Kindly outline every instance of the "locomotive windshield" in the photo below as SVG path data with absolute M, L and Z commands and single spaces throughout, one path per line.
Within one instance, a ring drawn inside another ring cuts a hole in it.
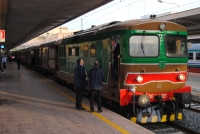
M 165 38 L 165 42 L 166 56 L 169 57 L 186 57 L 187 55 L 187 40 L 186 36 L 179 36 L 171 35 L 167 35 Z
M 158 36 L 139 35 L 134 35 L 130 37 L 129 42 L 129 52 L 130 56 L 135 57 L 156 57 L 158 56 L 159 42 Z

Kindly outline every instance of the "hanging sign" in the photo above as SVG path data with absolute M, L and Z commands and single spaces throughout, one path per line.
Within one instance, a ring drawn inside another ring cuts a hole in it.
M 0 30 L 0 42 L 5 42 L 5 30 Z

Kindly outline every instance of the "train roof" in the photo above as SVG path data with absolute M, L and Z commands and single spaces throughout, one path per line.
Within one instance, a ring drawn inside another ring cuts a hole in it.
M 111 22 L 101 25 L 97 26 L 93 26 L 93 27 L 88 29 L 79 31 L 74 33 L 74 35 L 78 35 L 85 34 L 93 32 L 99 32 L 111 30 L 160 30 L 159 27 L 159 26 L 161 23 L 165 23 L 166 25 L 166 30 L 181 31 L 187 31 L 187 29 L 183 26 L 173 22 L 160 20 L 150 19 L 139 19 L 137 20 L 130 20 L 122 22 L 118 21 L 115 21 Z
M 132 20 L 126 21 L 119 23 L 115 24 L 114 26 L 109 28 L 110 29 L 114 29 L 112 30 L 118 29 L 135 30 L 160 30 L 159 27 L 159 26 L 161 23 L 165 23 L 166 24 L 166 28 L 165 30 L 182 31 L 187 31 L 187 29 L 183 26 L 176 23 L 175 23 L 168 21 L 159 20 L 153 19 L 139 19 L 137 20 Z
M 190 46 L 192 47 L 188 47 L 188 50 L 189 52 L 200 51 L 200 43 L 194 43 Z
M 102 25 L 97 26 L 93 26 L 90 28 L 85 30 L 77 31 L 79 32 L 74 32 L 74 36 L 69 37 L 62 40 L 61 43 L 62 44 L 71 44 L 75 43 L 79 40 L 80 41 L 86 41 L 86 35 L 91 41 L 94 36 L 90 36 L 92 35 L 98 35 L 98 34 L 110 31 L 121 30 L 160 30 L 159 27 L 161 23 L 165 23 L 166 25 L 166 29 L 164 30 L 179 31 L 187 31 L 185 27 L 180 25 L 179 24 L 168 21 L 165 21 L 153 19 L 139 19 L 137 20 L 130 20 L 122 22 L 118 21 L 115 21 L 107 23 Z

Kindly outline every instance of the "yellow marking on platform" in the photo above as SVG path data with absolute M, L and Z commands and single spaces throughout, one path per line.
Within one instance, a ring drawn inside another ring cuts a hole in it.
M 178 119 L 180 120 L 184 119 L 182 117 L 182 113 L 178 113 Z
M 161 121 L 162 122 L 166 122 L 167 120 L 167 115 L 163 115 Z
M 129 134 L 131 133 L 127 131 L 121 127 L 111 121 L 100 114 L 96 112 L 92 112 L 93 116 L 94 115 L 103 121 L 117 130 L 123 134 Z M 60 93 L 73 102 L 76 102 L 74 98 L 70 96 L 66 93 L 65 93 L 53 85 L 47 82 L 47 81 L 40 77 L 36 75 L 39 79 L 40 79 L 45 83 L 47 84 Z M 88 106 L 84 105 L 82 106 L 88 111 L 90 111 L 90 108 Z
M 141 123 L 146 123 L 147 121 L 147 116 L 143 117 L 142 116 Z
M 152 123 L 157 122 L 158 116 L 152 116 Z
M 175 114 L 171 114 L 173 115 L 170 115 L 170 121 L 174 121 L 175 119 Z

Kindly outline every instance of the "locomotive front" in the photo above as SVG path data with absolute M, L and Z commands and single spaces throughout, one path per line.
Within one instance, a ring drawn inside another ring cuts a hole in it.
M 187 65 L 188 61 L 187 52 L 187 33 L 186 28 L 178 24 L 166 21 L 151 21 L 147 22 L 140 22 L 134 25 L 135 26 L 130 26 L 123 43 L 121 50 L 122 55 L 120 65 L 120 106 L 125 107 L 129 114 L 127 116 L 133 121 L 139 123 L 165 122 L 168 121 L 181 120 L 183 113 L 182 111 L 184 107 L 189 107 L 191 100 L 191 86 L 186 86 L 187 74 Z

